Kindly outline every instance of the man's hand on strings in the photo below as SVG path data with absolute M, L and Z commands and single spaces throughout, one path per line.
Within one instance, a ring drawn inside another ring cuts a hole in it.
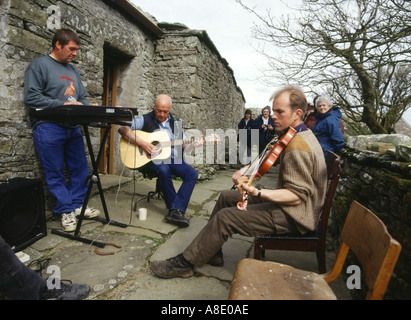
M 145 153 L 149 154 L 150 156 L 153 153 L 155 146 L 152 144 L 148 142 L 143 142 L 145 143 L 142 143 L 141 147 Z
M 204 144 L 204 140 L 202 138 L 200 139 L 196 139 L 189 144 L 188 147 L 191 149 L 199 147 L 203 145 Z
M 246 191 L 248 187 L 247 184 L 249 180 L 247 176 L 242 176 L 238 178 L 237 181 L 236 187 L 240 194 L 243 194 L 243 192 L 245 189 Z
M 235 185 L 238 185 L 239 184 L 238 180 L 239 182 L 239 177 L 240 179 L 243 175 L 241 174 L 241 170 L 239 170 L 235 172 L 232 176 L 232 180 Z
M 194 139 L 194 137 L 191 142 L 188 144 L 184 144 L 183 146 L 183 150 L 186 152 L 188 152 L 195 148 L 202 146 L 204 143 L 204 142 L 203 138 L 198 139 Z

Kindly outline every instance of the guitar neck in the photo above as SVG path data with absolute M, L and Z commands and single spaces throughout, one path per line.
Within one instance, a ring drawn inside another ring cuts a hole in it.
M 180 140 L 166 141 L 161 142 L 161 145 L 164 147 L 171 147 L 181 145 L 188 144 L 192 142 L 191 140 L 185 139 L 178 139 Z

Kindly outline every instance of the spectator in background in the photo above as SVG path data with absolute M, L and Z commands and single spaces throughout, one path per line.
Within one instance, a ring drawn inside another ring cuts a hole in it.
M 307 112 L 304 119 L 304 122 L 308 128 L 312 130 L 314 126 L 316 120 L 315 116 L 316 110 L 314 105 L 309 103 L 308 102 L 307 108 Z
M 330 98 L 326 96 L 319 96 L 316 100 L 316 108 L 317 112 L 315 115 L 316 121 L 312 130 L 314 134 L 317 138 L 323 150 L 325 159 L 329 150 L 336 153 L 339 152 L 344 145 L 344 136 L 341 127 L 342 123 L 341 122 L 342 113 L 338 107 L 332 107 L 332 103 Z
M 304 117 L 304 122 L 308 128 L 312 130 L 314 126 L 316 119 L 316 115 L 317 111 L 315 107 L 316 103 L 316 100 L 320 97 L 317 95 L 313 100 L 313 104 L 308 104 L 307 108 L 307 112 L 305 118 Z M 340 118 L 341 126 L 341 130 L 344 135 L 344 125 L 341 119 Z M 333 109 L 337 109 L 339 108 L 334 106 Z
M 260 155 L 261 153 L 265 148 L 267 144 L 271 141 L 274 136 L 275 131 L 274 128 L 274 122 L 272 118 L 270 116 L 270 108 L 271 107 L 267 106 L 262 109 L 261 115 L 257 118 L 255 122 L 255 126 L 259 131 L 259 151 Z
M 246 130 L 246 136 L 247 140 L 246 144 L 247 150 L 247 157 L 250 158 L 252 149 L 251 136 L 252 129 L 253 129 L 255 125 L 255 121 L 252 117 L 252 112 L 250 109 L 246 109 L 244 116 L 240 121 L 238 124 L 238 128 L 239 130 L 243 129 Z M 240 133 L 238 137 L 241 137 Z

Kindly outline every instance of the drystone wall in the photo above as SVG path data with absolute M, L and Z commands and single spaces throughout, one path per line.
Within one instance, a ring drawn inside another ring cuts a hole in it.
M 243 115 L 245 98 L 237 85 L 234 75 L 227 61 L 221 57 L 208 35 L 205 31 L 190 30 L 185 25 L 160 23 L 159 25 L 165 33 L 156 46 L 156 75 L 158 87 L 162 88 L 167 92 L 175 92 L 176 96 L 174 109 L 176 114 L 180 115 L 185 122 L 187 128 L 195 128 L 201 131 L 220 128 L 224 129 L 235 128 Z
M 205 32 L 193 32 L 185 27 L 179 32 L 167 32 L 162 39 L 155 39 L 143 31 L 136 22 L 109 6 L 103 1 L 24 1 L 10 0 L 0 2 L 1 9 L 1 44 L 0 63 L 2 74 L 0 96 L 1 126 L 0 130 L 0 174 L 8 174 L 14 176 L 37 177 L 41 175 L 35 156 L 27 114 L 23 101 L 24 72 L 29 63 L 37 57 L 51 52 L 50 43 L 54 30 L 49 28 L 55 21 L 56 9 L 59 15 L 60 26 L 71 28 L 78 32 L 82 40 L 81 49 L 75 63 L 81 73 L 92 102 L 101 103 L 103 90 L 104 55 L 106 50 L 120 52 L 125 61 L 120 71 L 118 89 L 117 104 L 137 108 L 141 115 L 151 110 L 157 94 L 166 93 L 173 97 L 173 112 L 184 121 L 185 129 L 196 128 L 203 132 L 207 128 L 235 128 L 244 108 L 244 98 L 241 91 L 236 85 L 234 75 L 228 64 L 220 55 Z M 230 115 L 226 121 L 216 121 L 224 116 L 228 111 Z M 97 132 L 93 144 L 98 147 L 99 139 Z M 116 171 L 120 170 L 120 165 L 116 165 Z
M 0 182 L 7 177 L 41 178 L 43 174 L 35 152 L 27 110 L 23 102 L 24 74 L 26 68 L 33 59 L 51 52 L 51 38 L 57 28 L 70 28 L 78 33 L 82 41 L 79 53 L 74 62 L 80 72 L 91 102 L 101 104 L 103 95 L 104 61 L 107 55 L 114 54 L 120 65 L 117 90 L 116 105 L 137 108 L 141 115 L 151 110 L 157 95 L 163 93 L 169 94 L 173 99 L 173 112 L 177 117 L 182 118 L 185 130 L 195 129 L 205 133 L 206 128 L 236 129 L 244 109 L 245 99 L 235 80 L 233 72 L 204 31 L 192 31 L 186 27 L 178 26 L 176 31 L 166 23 L 163 36 L 153 33 L 141 24 L 137 17 L 116 5 L 115 1 L 95 0 L 60 0 L 0 0 L 0 9 L 0 93 Z M 119 137 L 116 125 L 115 136 L 115 153 L 114 174 L 131 175 L 135 173 L 128 169 L 124 171 L 119 155 Z M 100 143 L 100 129 L 91 129 L 93 149 L 98 150 Z M 206 178 L 210 168 L 205 161 L 199 161 L 197 167 L 201 177 Z M 161 27 L 153 17 L 144 13 L 156 27 Z M 228 114 L 226 121 L 220 121 Z
M 227 61 L 221 57 L 218 51 L 205 31 L 192 30 L 181 24 L 158 23 L 165 33 L 156 43 L 154 58 L 154 77 L 157 92 L 169 93 L 173 98 L 173 114 L 182 120 L 186 134 L 190 137 L 198 137 L 202 135 L 209 137 L 214 134 L 222 136 L 217 148 L 217 144 L 211 147 L 205 143 L 201 151 L 196 150 L 192 151 L 193 157 L 187 158 L 199 172 L 199 179 L 205 179 L 221 165 L 236 164 L 239 158 L 237 152 L 230 158 L 229 151 L 237 150 L 233 143 L 237 144 L 237 126 L 244 112 L 245 99 L 241 90 L 237 85 L 234 74 Z M 150 111 L 153 105 L 147 105 L 143 113 Z M 213 157 L 207 156 L 212 148 Z
M 12 178 L 16 176 L 30 178 L 43 176 L 35 153 L 27 111 L 23 101 L 24 73 L 28 65 L 33 59 L 51 52 L 51 41 L 56 25 L 73 29 L 78 33 L 82 41 L 81 48 L 74 64 L 80 72 L 91 102 L 101 104 L 103 91 L 104 49 L 108 47 L 115 48 L 130 58 L 127 69 L 139 70 L 129 80 L 134 83 L 134 88 L 141 88 L 143 83 L 151 83 L 151 88 L 154 88 L 152 75 L 154 46 L 152 39 L 139 28 L 136 24 L 108 6 L 102 1 L 24 1 L 11 0 L 0 2 L 1 10 L 1 41 L 0 64 L 2 76 L 0 80 L 0 174 Z M 133 90 L 124 90 L 118 98 L 118 104 L 136 106 L 151 103 L 154 94 L 148 88 L 136 94 Z M 99 141 L 99 129 L 93 133 L 93 145 L 97 148 Z
M 375 135 L 373 136 L 351 137 L 346 146 L 341 152 L 343 167 L 340 181 L 333 204 L 332 216 L 330 218 L 329 234 L 338 243 L 339 236 L 351 203 L 355 200 L 368 208 L 373 212 L 383 221 L 391 235 L 402 244 L 402 251 L 386 294 L 385 299 L 411 299 L 411 272 L 409 266 L 411 255 L 411 163 L 409 158 L 410 152 L 404 154 L 404 149 L 411 149 L 411 140 L 408 136 L 392 135 Z M 367 289 L 363 282 L 360 290 L 353 289 L 351 292 L 354 298 L 363 299 Z M 347 265 L 360 265 L 353 256 L 349 256 Z

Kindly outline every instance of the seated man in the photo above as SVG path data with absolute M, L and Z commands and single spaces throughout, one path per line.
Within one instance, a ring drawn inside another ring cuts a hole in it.
M 264 189 L 260 190 L 251 185 L 247 185 L 248 177 L 244 176 L 244 168 L 236 172 L 233 176 L 233 180 L 239 190 L 233 190 L 222 192 L 214 208 L 208 223 L 185 250 L 175 257 L 162 261 L 152 261 L 151 270 L 158 276 L 164 278 L 180 277 L 187 278 L 193 276 L 195 267 L 200 267 L 206 263 L 216 266 L 223 266 L 222 247 L 226 240 L 235 233 L 251 237 L 266 234 L 279 234 L 291 232 L 298 232 L 302 234 L 315 229 L 319 218 L 321 208 L 326 192 L 326 165 L 321 147 L 312 132 L 308 130 L 303 121 L 307 103 L 304 93 L 300 90 L 292 87 L 287 87 L 274 94 L 272 107 L 274 124 L 276 132 L 282 132 L 292 126 L 297 132 L 279 157 L 280 162 L 279 175 L 276 189 Z M 236 203 L 242 200 L 243 189 L 248 191 L 249 197 L 247 211 L 237 210 Z
M 164 195 L 166 206 L 169 211 L 165 218 L 167 222 L 174 224 L 180 227 L 189 227 L 189 221 L 184 215 L 196 183 L 198 178 L 198 174 L 196 170 L 182 159 L 182 150 L 172 148 L 171 158 L 162 162 L 157 161 L 153 161 L 149 164 L 149 168 L 158 174 L 159 183 L 161 191 Z M 157 97 L 153 111 L 132 121 L 132 127 L 126 126 L 120 127 L 118 131 L 125 140 L 140 147 L 146 154 L 151 155 L 155 146 L 149 142 L 144 140 L 133 133 L 133 130 L 141 130 L 147 132 L 153 132 L 157 130 L 164 130 L 169 134 L 170 140 L 182 139 L 184 135 L 181 121 L 176 119 L 171 113 L 172 100 L 169 96 L 162 94 Z M 182 178 L 184 182 L 176 193 L 172 179 L 173 174 Z M 184 145 L 183 149 L 188 145 Z

